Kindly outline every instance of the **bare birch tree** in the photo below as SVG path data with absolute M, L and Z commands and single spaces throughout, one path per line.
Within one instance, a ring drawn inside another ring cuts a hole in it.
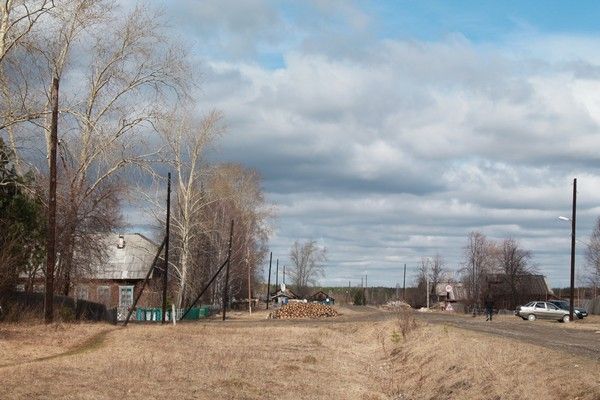
M 596 289 L 600 286 L 600 217 L 596 219 L 595 225 L 589 240 L 589 243 L 586 249 L 585 255 L 586 259 L 588 280 L 591 286 Z
M 82 250 L 81 246 L 90 236 L 87 227 L 111 231 L 119 219 L 114 217 L 115 208 L 124 193 L 124 187 L 119 185 L 120 173 L 133 166 L 145 168 L 148 160 L 158 154 L 158 150 L 149 146 L 146 139 L 151 133 L 165 103 L 173 103 L 186 94 L 188 80 L 185 59 L 181 51 L 168 40 L 159 14 L 138 7 L 127 13 L 123 14 L 109 2 L 86 0 L 71 2 L 56 15 L 58 39 L 39 51 L 46 56 L 51 75 L 60 78 L 64 100 L 61 104 L 62 116 L 59 154 L 61 158 L 59 193 L 63 195 L 60 221 L 62 221 L 58 278 L 64 294 L 69 294 L 72 273 L 80 266 L 74 263 L 76 254 Z
M 175 239 L 173 243 L 173 250 L 177 258 L 177 262 L 173 264 L 178 280 L 177 305 L 183 306 L 187 290 L 188 276 L 192 267 L 192 245 L 203 232 L 203 220 L 200 216 L 203 208 L 210 201 L 202 189 L 202 183 L 205 179 L 208 169 L 205 159 L 205 152 L 208 145 L 219 135 L 222 130 L 220 113 L 213 111 L 201 118 L 193 118 L 191 110 L 184 109 L 163 117 L 159 130 L 166 146 L 165 154 L 169 164 L 174 170 L 174 188 L 175 206 L 172 213 L 171 231 Z
M 486 275 L 493 272 L 495 267 L 495 244 L 486 237 L 483 233 L 474 231 L 469 233 L 468 238 L 468 244 L 464 247 L 465 257 L 465 263 L 462 269 L 463 279 L 463 284 L 468 290 L 472 302 L 476 303 L 480 300 L 481 290 L 485 285 L 486 279 Z
M 18 46 L 31 31 L 41 17 L 55 7 L 54 0 L 27 1 L 23 0 L 5 0 L 0 3 L 0 65 L 4 61 L 6 56 L 11 52 L 11 50 Z
M 292 263 L 292 268 L 291 272 L 292 280 L 296 289 L 300 295 L 306 295 L 309 286 L 316 284 L 317 280 L 324 275 L 324 264 L 327 260 L 326 252 L 326 248 L 319 246 L 315 240 L 310 240 L 302 244 L 297 241 L 295 241 L 290 251 L 290 260 Z
M 520 247 L 519 243 L 515 240 L 511 238 L 507 238 L 500 243 L 496 256 L 498 268 L 503 275 L 503 281 L 507 287 L 504 289 L 508 292 L 511 303 L 508 307 L 513 308 L 517 306 L 519 302 L 519 294 L 521 287 L 521 282 L 524 276 L 533 273 L 536 269 L 530 264 L 531 256 L 531 252 Z
M 38 55 L 33 55 L 30 46 L 35 27 L 38 27 L 55 7 L 55 2 L 51 0 L 28 1 L 18 0 L 0 1 L 0 134 L 4 129 L 7 133 L 9 146 L 15 157 L 15 164 L 19 170 L 21 162 L 18 151 L 16 132 L 18 124 L 42 117 L 42 109 L 36 105 L 33 87 L 34 86 L 35 75 L 31 73 L 31 61 Z

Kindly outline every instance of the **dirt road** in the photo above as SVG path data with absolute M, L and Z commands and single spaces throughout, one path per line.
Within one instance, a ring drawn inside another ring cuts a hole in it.
M 419 318 L 430 323 L 447 325 L 517 340 L 556 350 L 560 350 L 575 355 L 587 357 L 597 361 L 600 357 L 600 330 L 588 329 L 576 329 L 580 326 L 573 327 L 554 321 L 524 321 L 514 316 L 503 316 L 491 322 L 486 322 L 483 317 L 475 317 L 450 314 L 432 313 L 415 313 Z
M 418 319 L 434 324 L 441 324 L 502 337 L 565 352 L 574 355 L 590 358 L 595 361 L 600 360 L 600 324 L 587 326 L 578 321 L 575 326 L 553 321 L 524 321 L 516 317 L 507 315 L 497 317 L 491 322 L 486 322 L 483 316 L 473 317 L 469 315 L 436 313 L 427 313 L 413 312 Z M 271 326 L 288 325 L 311 325 L 315 326 L 362 322 L 383 322 L 397 318 L 395 313 L 378 309 L 374 307 L 350 307 L 345 308 L 353 313 L 335 319 L 307 320 L 270 320 L 266 322 Z M 246 325 L 251 322 L 245 319 L 238 322 Z M 265 321 L 256 320 L 256 324 L 264 325 Z

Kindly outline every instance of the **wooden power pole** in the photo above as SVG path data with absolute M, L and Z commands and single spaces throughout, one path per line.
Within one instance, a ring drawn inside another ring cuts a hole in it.
M 266 308 L 268 311 L 270 300 L 270 289 L 271 277 L 272 257 L 272 252 L 270 252 L 269 271 L 268 276 L 267 289 Z
M 168 175 L 167 198 L 167 206 L 165 244 L 165 263 L 163 281 L 162 306 L 162 323 L 164 324 L 166 320 L 167 300 L 168 273 L 169 253 L 170 229 L 170 208 L 171 186 L 171 174 L 169 171 Z M 173 315 L 172 318 L 176 318 Z
M 48 324 L 53 322 L 54 269 L 56 262 L 56 202 L 57 168 L 56 164 L 57 154 L 57 146 L 58 102 L 59 82 L 58 78 L 54 77 L 52 82 L 51 95 L 52 110 L 50 130 L 50 152 L 49 156 L 50 172 L 49 190 L 48 213 L 48 222 L 46 246 L 47 253 L 45 293 L 44 304 L 44 310 L 45 322 Z
M 234 220 L 231 220 L 230 230 L 230 234 L 227 259 L 226 268 L 225 282 L 223 292 L 223 307 L 222 320 L 225 321 L 226 317 L 226 312 L 229 301 L 228 289 L 230 264 L 232 247 L 233 235 L 234 224 Z

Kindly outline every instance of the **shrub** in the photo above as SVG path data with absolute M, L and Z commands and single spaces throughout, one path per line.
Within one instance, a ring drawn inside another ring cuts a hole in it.
M 355 291 L 353 297 L 353 301 L 354 305 L 365 305 L 366 303 L 363 291 L 364 290 L 360 289 Z

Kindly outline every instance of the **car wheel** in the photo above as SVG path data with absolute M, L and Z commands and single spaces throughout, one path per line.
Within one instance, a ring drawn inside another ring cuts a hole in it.
M 566 323 L 570 322 L 570 316 L 568 315 L 564 315 L 562 318 L 562 322 Z
M 529 314 L 527 318 L 530 321 L 534 321 L 536 320 L 536 316 L 533 314 Z

